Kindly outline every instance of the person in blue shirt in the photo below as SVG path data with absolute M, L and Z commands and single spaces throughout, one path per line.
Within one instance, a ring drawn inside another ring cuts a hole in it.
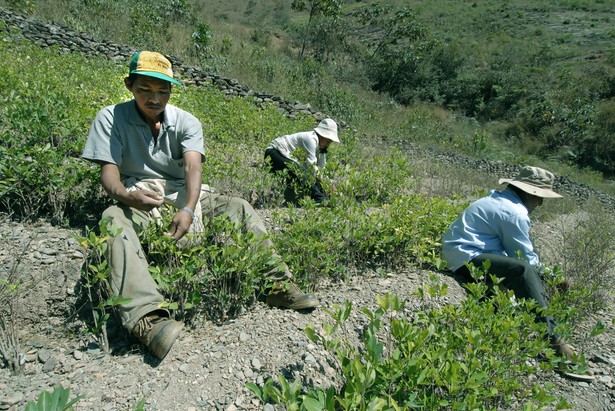
M 513 291 L 516 298 L 534 299 L 540 308 L 548 309 L 546 292 L 539 273 L 541 269 L 539 258 L 534 249 L 529 234 L 531 224 L 529 216 L 534 209 L 542 204 L 544 198 L 561 198 L 562 196 L 553 190 L 554 175 L 549 171 L 536 167 L 525 166 L 514 179 L 500 179 L 499 184 L 508 184 L 503 191 L 492 190 L 487 196 L 472 203 L 464 211 L 450 226 L 442 238 L 442 256 L 447 263 L 448 269 L 460 276 L 471 279 L 468 263 L 480 268 L 486 260 L 490 261 L 489 273 L 503 279 L 502 285 Z M 537 321 L 547 322 L 548 336 L 554 349 L 560 355 L 570 360 L 573 356 L 573 351 L 554 331 L 556 323 L 552 315 L 537 315 Z

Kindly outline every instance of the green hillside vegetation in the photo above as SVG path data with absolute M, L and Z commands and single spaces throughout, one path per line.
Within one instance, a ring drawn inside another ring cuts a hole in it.
M 305 15 L 298 15 L 279 1 L 270 6 L 271 31 L 229 24 L 238 14 L 257 21 L 265 2 L 210 3 L 207 7 L 219 7 L 205 18 L 199 5 L 208 2 L 71 0 L 66 2 L 13 0 L 0 3 L 115 41 L 178 55 L 188 62 L 234 74 L 252 87 L 306 102 L 353 126 L 341 132 L 342 144 L 332 147 L 326 172 L 337 187 L 330 208 L 321 208 L 306 200 L 300 208 L 282 208 L 281 181 L 261 167 L 264 147 L 276 136 L 314 127 L 314 118 L 288 119 L 272 107 L 261 109 L 246 99 L 229 99 L 213 87 L 176 88 L 170 102 L 191 112 L 203 122 L 207 157 L 202 180 L 225 193 L 241 196 L 272 212 L 272 220 L 284 227 L 271 233 L 275 246 L 304 288 L 317 288 L 322 281 L 338 281 L 367 269 L 390 270 L 410 264 L 435 271 L 445 268 L 439 257 L 439 237 L 472 197 L 485 193 L 487 176 L 420 163 L 387 143 L 402 140 L 443 146 L 487 157 L 506 148 L 505 159 L 524 162 L 541 152 L 518 152 L 520 142 L 505 141 L 469 117 L 482 121 L 486 111 L 458 113 L 441 109 L 447 103 L 428 96 L 394 95 L 383 99 L 368 88 L 370 78 L 348 53 L 337 63 L 328 58 L 317 58 L 313 46 L 302 61 L 297 59 Z M 566 402 L 549 395 L 550 387 L 527 384 L 527 376 L 562 365 L 539 335 L 542 326 L 531 321 L 531 304 L 512 304 L 509 294 L 500 291 L 488 296 L 484 282 L 469 287 L 468 299 L 457 307 L 440 301 L 447 289 L 433 277 L 417 292 L 423 309 L 406 319 L 404 296 L 378 296 L 379 310 L 361 310 L 371 320 L 360 351 L 350 345 L 344 324 L 352 308 L 349 303 L 331 309 L 332 323 L 324 326 L 325 334 L 306 329 L 307 336 L 333 353 L 345 384 L 337 388 L 304 387 L 281 378 L 251 389 L 263 401 L 283 403 L 290 409 L 496 409 L 521 401 L 527 410 Z M 83 278 L 87 288 L 103 290 L 108 270 L 104 258 L 106 237 L 118 234 L 97 220 L 110 201 L 100 188 L 98 168 L 78 158 L 91 122 L 99 108 L 131 98 L 122 81 L 127 68 L 108 60 L 44 49 L 1 31 L 0 48 L 0 70 L 0 134 L 0 209 L 21 220 L 48 219 L 85 230 L 79 241 L 88 251 Z M 144 239 L 153 267 L 151 271 L 178 317 L 190 323 L 206 318 L 221 322 L 249 306 L 264 285 L 255 280 L 258 269 L 272 263 L 271 256 L 257 254 L 251 237 L 222 219 L 210 222 L 203 246 L 181 251 L 153 227 Z M 553 292 L 552 311 L 562 320 L 561 333 L 567 337 L 583 313 L 603 306 L 611 289 L 604 285 L 605 272 L 595 273 L 566 294 L 554 292 L 564 273 L 554 265 L 549 287 Z M 93 323 L 87 331 L 99 336 L 117 298 L 100 293 L 99 300 L 91 298 Z M 574 247 L 599 230 L 608 234 L 614 231 L 603 211 L 593 209 L 597 224 L 580 227 Z M 612 249 L 603 242 L 582 253 L 596 261 L 612 261 Z M 0 298 L 8 302 L 20 283 L 10 276 L 0 282 Z M 557 209 L 545 207 L 544 218 L 573 209 L 572 201 L 564 200 Z M 445 174 L 447 178 L 439 189 L 421 182 Z M 345 16 L 363 2 L 344 3 Z M 512 119 L 501 117 L 499 130 L 509 127 Z M 381 136 L 386 143 L 370 144 Z M 534 361 L 542 352 L 547 360 Z M 558 170 L 573 170 L 562 164 Z M 521 70 L 509 75 L 524 76 Z
M 99 187 L 98 168 L 78 158 L 91 122 L 96 112 L 103 106 L 131 98 L 121 82 L 126 70 L 106 60 L 73 55 L 57 55 L 55 51 L 12 41 L 1 44 L 2 56 L 17 63 L 2 67 L 2 86 L 10 90 L 2 106 L 4 143 L 0 148 L 1 158 L 13 160 L 2 164 L 2 209 L 18 218 L 33 220 L 42 217 L 71 225 L 95 221 L 110 201 Z M 295 266 L 295 270 L 310 275 L 309 271 L 340 275 L 339 267 L 361 260 L 395 259 L 396 251 L 412 252 L 417 260 L 430 259 L 435 255 L 437 237 L 460 209 L 441 197 L 429 198 L 413 193 L 414 177 L 408 160 L 398 151 L 374 150 L 362 147 L 350 130 L 342 134 L 344 143 L 332 149 L 334 159 L 327 171 L 336 184 L 335 208 L 290 213 L 296 233 L 281 233 L 280 248 L 288 249 L 287 258 L 297 258 L 292 247 L 302 248 L 305 241 L 321 244 L 333 260 L 305 261 L 303 267 Z M 284 117 L 273 107 L 263 110 L 243 99 L 228 100 L 216 88 L 187 88 L 175 91 L 171 103 L 187 108 L 201 120 L 208 137 L 206 143 L 207 159 L 203 171 L 204 181 L 221 191 L 247 198 L 258 197 L 259 207 L 276 208 L 282 204 L 280 183 L 263 168 L 263 149 L 273 138 L 296 130 L 315 127 L 311 116 L 296 121 Z M 431 224 L 420 224 L 418 219 L 427 219 Z M 375 206 L 380 211 L 367 213 Z
M 0 164 L 2 209 L 24 220 L 47 216 L 75 226 L 82 219 L 94 221 L 109 201 L 99 189 L 98 168 L 78 158 L 91 120 L 99 107 L 129 98 L 121 82 L 125 69 L 105 60 L 74 55 L 58 55 L 57 51 L 6 38 L 0 44 L 0 57 L 17 63 L 1 66 L 0 85 L 11 92 L 2 98 L 3 143 L 0 147 Z M 335 342 L 332 334 L 320 341 L 340 358 L 347 381 L 361 386 L 340 394 L 347 398 L 337 406 L 352 410 L 365 401 L 406 407 L 414 403 L 445 410 L 451 404 L 508 404 L 516 398 L 535 397 L 528 404 L 552 403 L 556 400 L 539 387 L 529 388 L 519 380 L 540 368 L 525 365 L 524 361 L 547 349 L 543 340 L 532 338 L 537 329 L 526 306 L 512 306 L 506 294 L 498 293 L 498 306 L 509 308 L 494 315 L 491 304 L 477 304 L 485 290 L 478 290 L 467 306 L 434 311 L 429 310 L 430 303 L 447 291 L 435 282 L 424 288 L 425 311 L 416 324 L 405 319 L 395 337 L 403 347 L 419 338 L 422 343 L 399 357 L 383 353 L 379 343 L 370 338 L 370 366 L 380 369 L 378 379 L 371 368 L 360 372 L 353 369 L 362 363 L 361 354 Z M 352 133 L 342 133 L 345 143 L 333 151 L 332 173 L 339 180 L 338 193 L 331 208 L 317 208 L 309 202 L 301 209 L 279 209 L 274 218 L 286 226 L 272 237 L 278 249 L 304 287 L 316 287 L 320 281 L 339 279 L 370 266 L 393 267 L 412 261 L 430 266 L 442 264 L 437 257 L 438 238 L 466 202 L 437 197 L 430 198 L 410 193 L 413 186 L 412 169 L 401 153 L 370 152 L 355 143 Z M 254 291 L 262 286 L 256 280 L 258 271 L 270 263 L 271 256 L 256 253 L 253 238 L 220 219 L 209 223 L 202 246 L 181 250 L 153 224 L 144 239 L 153 275 L 178 318 L 190 323 L 207 318 L 221 322 L 253 303 Z M 280 200 L 272 191 L 279 186 L 263 168 L 249 166 L 272 136 L 314 123 L 312 119 L 290 121 L 272 108 L 264 111 L 240 99 L 227 100 L 217 89 L 187 87 L 175 92 L 171 101 L 196 113 L 210 133 L 207 143 L 208 160 L 203 173 L 204 180 L 220 189 L 242 195 L 257 191 L 265 207 L 276 208 Z M 79 241 L 88 251 L 83 277 L 85 286 L 91 290 L 92 325 L 84 331 L 99 336 L 103 348 L 109 345 L 104 339 L 104 327 L 113 306 L 122 299 L 105 293 L 109 269 L 104 257 L 107 237 L 119 234 L 102 222 L 100 229 L 88 228 Z M 265 402 L 309 405 L 315 401 L 335 404 L 334 391 L 284 384 L 283 376 L 278 389 L 271 379 L 262 388 L 250 387 Z M 481 339 L 480 349 L 469 351 L 460 337 L 484 322 L 487 315 L 495 328 L 517 330 L 509 334 L 494 334 L 491 327 L 472 331 L 474 338 Z M 19 278 L 8 276 L 9 287 L 0 287 L 4 302 L 20 290 Z M 468 359 L 464 369 L 449 368 L 460 359 L 451 355 L 456 352 Z M 348 305 L 337 318 L 340 324 L 330 328 L 331 333 L 341 325 L 351 309 Z M 400 383 L 399 391 L 386 400 L 388 384 Z M 466 324 L 467 331 L 437 326 L 448 323 Z M 490 389 L 483 388 L 484 378 L 500 375 Z M 400 311 L 403 303 L 396 297 L 390 297 L 394 304 L 387 309 Z M 552 357 L 540 367 L 553 368 L 559 361 Z M 374 335 L 381 325 L 378 319 L 372 326 Z M 318 334 L 310 330 L 309 335 L 318 343 Z M 450 375 L 450 380 L 441 381 L 443 375 Z M 5 352 L 2 357 L 11 364 Z
M 345 93 L 319 97 L 319 90 L 334 90 L 320 76 L 310 99 L 333 111 L 337 106 L 354 107 L 357 113 L 339 111 L 334 114 L 353 122 L 358 120 L 361 105 L 348 96 L 359 95 L 353 87 L 380 92 L 405 105 L 429 104 L 443 107 L 459 117 L 477 119 L 488 137 L 489 154 L 503 150 L 519 155 L 533 155 L 543 158 L 556 158 L 564 162 L 613 175 L 613 99 L 615 95 L 614 11 L 607 1 L 588 1 L 551 2 L 545 1 L 482 2 L 460 1 L 387 1 L 379 9 L 377 1 L 338 1 L 341 6 L 338 16 L 320 18 L 313 23 L 303 66 L 316 62 Z M 268 49 L 280 42 L 279 53 L 292 60 L 297 56 L 306 15 L 288 10 L 288 2 L 260 2 L 247 5 L 244 14 L 253 9 L 249 16 L 241 16 L 233 2 L 204 2 L 205 17 L 212 27 L 223 27 L 230 31 L 247 26 L 255 29 L 252 40 L 273 39 L 265 45 Z M 255 78 L 238 67 L 233 69 L 253 82 L 265 82 L 268 90 L 281 80 L 279 72 L 261 64 L 256 71 L 266 74 Z M 250 57 L 243 48 L 231 60 L 251 69 Z M 462 122 L 455 124 L 453 133 L 464 135 Z M 261 18 L 268 22 L 264 34 L 259 31 Z M 267 19 L 265 9 L 285 10 L 270 14 Z M 469 149 L 448 141 L 456 149 Z M 405 134 L 390 137 L 415 138 Z
M 615 60 L 613 49 L 615 11 L 605 0 L 481 2 L 461 1 L 393 1 L 319 0 L 315 2 L 283 0 L 257 1 L 198 1 L 176 0 L 171 2 L 72 0 L 66 2 L 2 0 L 12 8 L 120 43 L 161 50 L 180 57 L 187 63 L 233 77 L 254 89 L 309 103 L 315 108 L 348 123 L 367 136 L 385 137 L 389 141 L 411 141 L 515 163 L 549 162 L 549 169 L 600 185 L 600 174 L 611 177 L 615 169 L 614 154 Z M 312 20 L 308 19 L 309 4 L 332 6 L 325 14 L 317 10 Z M 421 120 L 434 120 L 431 127 L 424 127 Z M 613 193 L 612 183 L 600 188 Z

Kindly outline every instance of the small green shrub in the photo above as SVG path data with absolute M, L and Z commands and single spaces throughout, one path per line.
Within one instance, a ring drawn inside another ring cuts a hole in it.
M 548 392 L 550 388 L 527 383 L 527 375 L 540 373 L 542 369 L 552 369 L 558 362 L 545 339 L 536 337 L 544 333 L 544 325 L 533 322 L 535 303 L 522 300 L 512 301 L 512 292 L 502 292 L 496 287 L 490 297 L 486 295 L 488 288 L 483 282 L 468 285 L 469 297 L 458 306 L 446 305 L 426 311 L 415 312 L 412 318 L 406 316 L 405 301 L 398 296 L 389 294 L 377 297 L 379 308 L 373 311 L 366 308 L 361 310 L 368 322 L 359 348 L 351 343 L 350 329 L 345 325 L 353 308 L 348 301 L 327 311 L 332 320 L 318 329 L 313 326 L 306 327 L 306 334 L 314 342 L 322 346 L 336 361 L 341 378 L 341 388 L 303 387 L 297 382 L 289 383 L 282 377 L 278 377 L 279 388 L 269 379 L 262 389 L 252 383 L 247 386 L 261 401 L 279 403 L 290 409 L 303 410 L 380 410 L 403 409 L 456 410 L 492 410 L 522 402 L 525 410 L 537 410 L 544 406 L 556 404 L 559 400 Z M 422 299 L 431 298 L 438 299 L 446 294 L 446 287 L 440 287 L 435 284 L 419 290 Z M 547 353 L 548 362 L 536 362 L 536 356 Z M 566 405 L 565 400 L 560 400 L 558 406 Z
M 99 234 L 87 227 L 85 236 L 74 236 L 75 239 L 84 250 L 86 254 L 82 277 L 93 322 L 88 327 L 87 331 L 96 337 L 103 352 L 109 350 L 106 325 L 111 315 L 113 308 L 119 305 L 127 303 L 129 299 L 112 293 L 110 282 L 111 269 L 106 258 L 108 253 L 109 240 L 121 234 L 122 229 L 113 225 L 110 218 L 99 220 Z
M 192 40 L 192 45 L 195 54 L 199 54 L 199 53 L 207 55 L 211 52 L 212 34 L 211 28 L 207 24 L 202 22 L 198 22 L 195 31 L 191 34 Z
M 215 321 L 227 319 L 236 315 L 253 303 L 257 292 L 270 285 L 265 278 L 267 273 L 274 270 L 281 262 L 270 251 L 259 248 L 261 240 L 239 223 L 230 221 L 225 215 L 205 221 L 204 232 L 188 234 L 178 243 L 165 233 L 174 213 L 170 210 L 165 210 L 161 220 L 148 225 L 142 233 L 143 244 L 150 263 L 150 271 L 160 290 L 167 300 L 162 307 L 176 311 L 176 316 L 182 320 L 191 320 L 198 314 Z
M 351 198 L 377 206 L 389 203 L 400 197 L 400 194 L 407 194 L 413 189 L 413 179 L 412 170 L 408 158 L 397 150 L 389 154 L 371 153 L 365 153 L 361 156 L 354 156 L 346 160 L 337 161 L 328 167 L 331 174 L 336 176 L 335 183 L 337 195 Z
M 460 206 L 451 206 L 448 201 L 438 198 L 428 199 L 418 195 L 399 196 L 390 204 L 377 207 L 344 200 L 332 200 L 332 207 L 322 208 L 307 204 L 304 209 L 290 209 L 277 215 L 275 219 L 285 225 L 284 230 L 274 235 L 273 239 L 279 252 L 297 277 L 307 282 L 318 282 L 319 278 L 328 277 L 342 278 L 346 273 L 348 268 L 368 264 L 398 264 L 410 261 L 435 265 L 439 252 L 441 234 L 460 211 Z
M 43 391 L 40 393 L 37 401 L 31 401 L 27 403 L 24 411 L 67 411 L 73 409 L 73 404 L 77 403 L 83 396 L 79 396 L 69 401 L 70 393 L 70 388 L 65 388 L 60 385 L 55 388 L 51 393 L 47 391 Z

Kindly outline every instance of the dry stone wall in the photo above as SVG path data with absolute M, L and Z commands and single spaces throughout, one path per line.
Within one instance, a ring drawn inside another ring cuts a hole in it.
M 124 66 L 137 49 L 124 45 L 120 45 L 104 40 L 100 40 L 86 33 L 77 32 L 56 24 L 47 23 L 7 10 L 0 10 L 0 18 L 6 23 L 5 30 L 12 32 L 15 28 L 26 38 L 43 47 L 57 46 L 64 53 L 78 52 L 88 55 L 104 56 Z M 258 106 L 263 107 L 268 104 L 274 104 L 283 115 L 293 118 L 301 113 L 312 116 L 318 121 L 328 116 L 320 112 L 313 110 L 309 103 L 290 102 L 281 97 L 255 91 L 233 79 L 202 71 L 198 68 L 184 64 L 178 57 L 168 56 L 179 79 L 186 85 L 198 86 L 213 85 L 229 97 L 251 98 Z M 479 169 L 490 175 L 501 177 L 514 177 L 520 166 L 482 159 L 474 159 L 457 153 L 443 152 L 437 149 L 427 149 L 419 148 L 409 143 L 401 142 L 401 148 L 411 152 L 437 160 L 475 169 Z M 593 198 L 597 199 L 611 210 L 615 210 L 615 198 L 583 184 L 576 183 L 567 177 L 557 176 L 555 186 L 556 190 L 571 196 L 583 203 Z M 348 128 L 348 125 L 338 121 L 341 128 Z
M 97 39 L 91 35 L 71 30 L 60 25 L 47 23 L 16 13 L 6 10 L 0 10 L 0 17 L 6 24 L 6 30 L 18 29 L 24 37 L 43 47 L 57 46 L 63 53 L 77 52 L 93 56 L 105 56 L 109 59 L 125 65 L 137 49 L 129 46 L 116 44 L 109 41 Z M 176 76 L 183 84 L 195 86 L 212 85 L 228 96 L 250 98 L 258 105 L 262 107 L 267 104 L 274 104 L 282 114 L 292 118 L 300 114 L 310 115 L 319 121 L 328 116 L 313 109 L 309 103 L 291 102 L 281 97 L 250 90 L 247 86 L 239 84 L 237 80 L 202 71 L 198 68 L 184 64 L 179 58 L 167 55 L 173 65 Z M 345 129 L 346 125 L 338 121 L 341 127 Z

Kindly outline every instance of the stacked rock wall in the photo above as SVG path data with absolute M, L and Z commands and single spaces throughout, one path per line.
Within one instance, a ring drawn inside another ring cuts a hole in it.
M 77 52 L 89 55 L 103 55 L 119 64 L 125 65 L 137 48 L 97 39 L 89 34 L 74 31 L 58 25 L 42 22 L 32 18 L 5 10 L 0 10 L 0 17 L 6 24 L 6 29 L 11 32 L 13 27 L 18 29 L 24 37 L 43 47 L 58 46 L 61 52 Z M 178 77 L 185 85 L 199 86 L 212 84 L 229 97 L 251 98 L 260 108 L 267 104 L 274 104 L 282 114 L 292 118 L 300 113 L 312 116 L 318 121 L 326 117 L 323 113 L 313 110 L 309 103 L 290 102 L 281 97 L 253 91 L 236 80 L 205 72 L 195 67 L 183 64 L 181 60 L 172 56 L 168 56 Z M 401 143 L 401 148 L 437 160 L 483 171 L 487 174 L 502 177 L 514 177 L 520 166 L 482 159 L 474 159 L 457 153 L 443 152 L 437 149 L 424 149 L 416 147 L 410 143 Z M 555 189 L 573 197 L 582 203 L 594 197 L 611 210 L 615 210 L 615 198 L 583 184 L 576 183 L 567 177 L 556 176 Z M 341 129 L 348 128 L 346 124 L 338 122 Z
M 91 35 L 74 31 L 62 26 L 44 22 L 16 13 L 6 10 L 0 10 L 0 17 L 7 25 L 6 29 L 16 28 L 22 33 L 24 37 L 43 47 L 57 46 L 62 53 L 77 52 L 94 56 L 105 56 L 109 59 L 125 65 L 137 49 L 124 45 L 120 45 L 107 41 L 97 39 Z M 172 63 L 176 76 L 183 84 L 196 86 L 207 85 L 213 85 L 226 95 L 250 98 L 261 107 L 267 104 L 274 104 L 282 114 L 292 118 L 300 113 L 312 116 L 319 121 L 326 117 L 323 113 L 313 110 L 309 104 L 287 101 L 283 98 L 269 94 L 251 91 L 247 86 L 239 84 L 237 80 L 206 72 L 194 67 L 184 64 L 179 58 L 172 56 L 167 56 Z M 345 128 L 344 123 L 339 126 Z

